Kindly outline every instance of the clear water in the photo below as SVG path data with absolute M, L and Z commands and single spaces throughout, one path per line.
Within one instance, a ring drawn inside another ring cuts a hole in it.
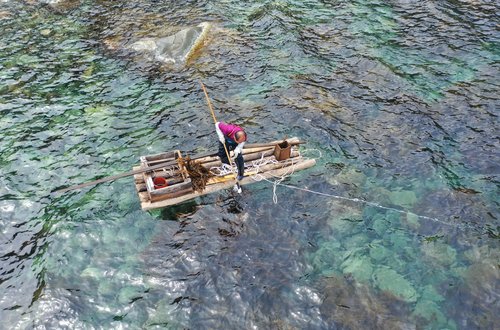
M 0 327 L 7 329 L 45 328 L 292 329 L 358 329 L 363 328 L 492 329 L 499 324 L 499 153 L 498 149 L 499 63 L 498 3 L 490 1 L 260 1 L 134 2 L 87 1 L 60 3 L 6 0 L 0 5 Z M 204 152 L 216 149 L 216 137 L 198 80 L 206 83 L 219 119 L 241 123 L 254 143 L 295 135 L 308 142 L 303 151 L 318 159 L 316 167 L 293 175 L 283 183 L 309 191 L 279 185 L 274 205 L 271 183 L 261 182 L 246 187 L 241 197 L 225 191 L 174 207 L 142 212 L 131 177 L 58 196 L 49 194 L 54 189 L 130 170 L 142 155 L 171 150 Z M 204 47 L 184 66 L 168 67 L 125 51 L 127 45 L 141 37 L 171 33 L 204 21 L 210 21 L 214 27 Z

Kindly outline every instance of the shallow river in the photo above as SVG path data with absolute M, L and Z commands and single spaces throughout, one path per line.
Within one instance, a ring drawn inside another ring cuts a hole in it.
M 100 1 L 2 1 L 0 10 L 0 328 L 5 329 L 156 329 L 492 329 L 500 323 L 499 226 L 499 139 L 498 132 L 500 36 L 498 30 L 500 6 L 493 1 L 297 1 Z M 50 194 L 52 190 L 131 170 L 142 155 L 177 149 L 198 153 L 215 151 L 218 142 L 199 81 L 206 84 L 219 119 L 244 125 L 253 144 L 295 135 L 308 143 L 300 147 L 303 155 L 318 160 L 315 167 L 291 175 L 276 187 L 274 204 L 272 183 L 261 181 L 245 187 L 241 196 L 226 190 L 176 206 L 147 212 L 142 210 L 131 177 L 59 195 Z M 130 51 L 127 45 L 141 38 L 162 36 L 208 21 L 212 27 L 202 47 L 185 63 L 167 65 Z

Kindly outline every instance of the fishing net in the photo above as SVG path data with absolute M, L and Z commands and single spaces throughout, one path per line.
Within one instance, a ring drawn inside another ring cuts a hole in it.
M 178 159 L 180 166 L 184 168 L 191 179 L 193 189 L 196 191 L 201 192 L 205 189 L 207 182 L 210 178 L 214 176 L 210 171 L 199 163 L 194 160 L 191 160 L 189 156 Z

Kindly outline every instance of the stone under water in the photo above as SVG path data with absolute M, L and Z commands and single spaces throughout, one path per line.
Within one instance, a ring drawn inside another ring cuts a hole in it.
M 145 53 L 151 55 L 155 60 L 172 64 L 182 64 L 186 63 L 196 50 L 201 46 L 207 35 L 210 25 L 211 24 L 205 22 L 193 27 L 183 29 L 172 35 L 156 38 L 144 38 L 133 43 L 129 48 L 135 51 Z

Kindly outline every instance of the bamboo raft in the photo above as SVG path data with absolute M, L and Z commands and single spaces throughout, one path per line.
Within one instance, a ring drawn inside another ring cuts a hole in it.
M 236 183 L 234 174 L 222 175 L 212 174 L 204 180 L 202 190 L 194 184 L 197 178 L 187 172 L 185 159 L 179 150 L 140 157 L 140 164 L 134 167 L 133 170 L 142 172 L 134 175 L 135 185 L 143 211 L 175 205 L 198 197 L 232 187 Z M 314 166 L 316 160 L 303 158 L 298 151 L 298 145 L 302 143 L 296 138 L 274 141 L 264 144 L 246 144 L 242 153 L 246 167 L 245 172 L 245 177 L 239 181 L 240 185 L 244 185 L 256 182 L 251 176 L 258 174 L 266 179 L 285 175 Z M 218 156 L 212 155 L 190 159 L 197 165 L 201 165 L 207 172 L 222 165 Z M 262 165 L 256 167 L 252 166 L 255 161 Z

